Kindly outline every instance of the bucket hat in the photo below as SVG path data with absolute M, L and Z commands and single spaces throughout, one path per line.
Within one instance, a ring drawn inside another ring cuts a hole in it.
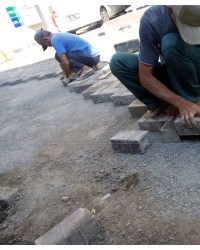
M 174 5 L 170 6 L 172 7 L 176 23 L 181 36 L 186 43 L 194 45 L 200 44 L 200 5 Z

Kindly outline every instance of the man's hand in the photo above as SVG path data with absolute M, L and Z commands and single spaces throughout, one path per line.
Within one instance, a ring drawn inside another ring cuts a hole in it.
M 191 128 L 195 127 L 197 124 L 195 120 L 195 116 L 199 114 L 200 114 L 200 106 L 189 101 L 184 100 L 179 107 L 179 113 L 181 117 L 183 124 L 188 127 Z
M 69 77 L 71 71 L 70 68 L 70 64 L 67 58 L 66 54 L 61 54 L 63 55 L 59 56 L 59 58 L 61 62 L 61 68 L 62 68 L 64 73 L 67 78 Z

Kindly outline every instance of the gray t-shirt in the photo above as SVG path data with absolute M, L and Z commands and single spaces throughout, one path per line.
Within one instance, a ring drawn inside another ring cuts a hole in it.
M 140 21 L 140 28 L 139 30 L 140 42 L 139 61 L 145 64 L 150 65 L 156 65 L 161 55 L 161 51 L 160 46 L 162 39 L 166 34 L 171 33 L 179 33 L 179 32 L 167 9 L 168 8 L 164 5 L 155 5 L 157 6 L 152 6 L 147 9 L 142 17 Z

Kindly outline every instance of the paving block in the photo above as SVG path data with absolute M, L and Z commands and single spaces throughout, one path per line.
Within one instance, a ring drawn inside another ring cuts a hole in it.
M 104 89 L 99 95 L 99 96 L 101 100 L 101 102 L 107 102 L 111 101 L 111 96 L 119 90 L 121 88 L 107 88 L 109 89 Z
M 115 136 L 110 139 L 113 147 L 114 151 L 125 153 L 144 153 L 147 148 L 150 144 L 147 131 L 119 131 Z
M 109 80 L 110 78 L 107 80 L 99 80 L 94 84 L 82 92 L 82 94 L 84 98 L 85 99 L 89 99 L 91 94 L 92 94 L 96 91 L 100 89 L 108 88 L 109 85 L 113 84 L 115 80 Z
M 133 92 L 131 92 L 127 89 L 122 95 L 121 97 L 122 105 L 128 105 L 132 102 L 133 102 L 134 99 L 135 101 L 136 97 L 131 93 Z
M 98 78 L 101 74 L 102 74 L 100 70 L 99 70 L 95 72 L 95 74 L 85 79 L 86 80 L 79 81 L 79 84 L 77 84 L 74 86 L 74 90 L 78 93 L 81 93 L 87 89 L 91 86 L 95 84 L 95 83 L 99 81 Z
M 100 61 L 97 66 L 98 66 L 98 70 L 99 68 L 100 70 L 104 68 L 105 66 L 109 65 L 109 62 L 107 61 Z
M 146 130 L 152 132 L 156 132 L 160 131 L 160 130 L 170 117 L 168 114 L 162 113 L 157 116 L 158 117 L 152 118 L 150 117 L 147 111 L 139 120 L 138 123 L 140 129 L 142 130 Z
M 147 111 L 148 110 L 145 104 L 144 104 L 140 101 L 137 99 L 135 99 L 128 107 L 129 110 L 133 118 L 138 118 L 144 115 Z
M 175 117 L 171 117 L 164 125 L 161 129 L 161 131 L 163 142 L 170 143 L 176 143 L 181 142 L 181 140 L 175 128 L 174 121 L 177 118 Z
M 0 207 L 2 207 L 4 209 L 10 206 L 17 197 L 19 194 L 19 190 L 16 188 L 4 187 L 0 187 Z
M 123 85 L 116 93 L 111 96 L 111 99 L 114 105 L 115 106 L 119 106 L 123 105 L 121 100 L 121 96 L 126 92 L 126 89 Z
M 135 96 L 127 89 L 122 85 L 123 87 L 119 88 L 121 89 L 111 96 L 111 99 L 115 107 L 116 106 L 125 105 L 129 105 L 135 98 Z
M 103 73 L 102 69 L 99 68 L 99 69 L 94 72 L 94 74 L 88 77 L 87 78 L 80 81 L 78 81 L 76 80 L 68 84 L 67 86 L 70 92 L 71 92 L 75 91 L 80 93 L 81 92 L 93 84 L 98 81 L 98 79 Z
M 96 218 L 88 209 L 80 208 L 77 210 L 54 227 L 46 233 L 37 239 L 33 242 L 37 245 L 84 245 L 88 244 L 97 237 L 100 232 L 100 226 Z
M 71 92 L 75 91 L 74 87 L 79 84 L 80 84 L 80 82 L 75 80 L 75 81 L 72 82 L 67 85 L 68 88 L 70 92 Z
M 119 86 L 121 86 L 121 84 L 118 80 L 116 81 L 115 81 L 111 84 L 107 85 L 107 88 L 105 88 L 105 86 L 102 88 L 100 88 L 90 95 L 91 98 L 94 104 L 110 101 L 111 101 L 111 97 L 115 92 L 119 90 Z
M 105 74 L 109 72 L 110 72 L 110 67 L 108 63 L 107 65 L 105 65 L 102 69 L 103 73 Z
M 100 80 L 108 78 L 111 74 L 111 70 L 107 70 L 107 72 L 102 74 L 98 77 L 98 80 Z
M 87 78 L 80 81 L 78 81 L 76 80 L 68 84 L 67 86 L 70 92 L 76 91 L 77 92 L 81 92 L 80 90 L 82 87 L 83 86 L 85 85 L 89 87 L 90 86 L 96 82 L 98 80 L 96 80 L 99 76 L 102 73 L 98 71 L 97 70 L 94 74 L 88 77 Z M 86 88 L 86 87 L 84 88 L 85 90 Z
M 175 119 L 174 124 L 176 129 L 179 136 L 187 136 L 200 135 L 200 116 L 196 116 L 195 119 L 197 123 L 197 126 L 194 128 L 185 127 L 182 123 L 182 119 L 181 119 L 180 115 Z
M 139 51 L 139 47 L 140 43 L 139 44 L 139 39 L 130 39 L 132 40 L 125 41 L 114 45 L 114 47 L 117 53 L 118 52 L 135 52 Z

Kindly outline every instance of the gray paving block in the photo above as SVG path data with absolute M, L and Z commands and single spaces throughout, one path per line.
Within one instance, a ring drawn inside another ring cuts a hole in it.
M 96 218 L 94 216 L 94 218 L 89 221 L 89 222 L 84 225 L 71 236 L 67 239 L 62 242 L 61 245 L 87 245 L 96 238 L 99 234 L 101 230 L 101 227 Z
M 140 43 L 139 44 L 139 39 L 132 39 L 130 40 L 116 44 L 114 45 L 116 52 L 135 52 L 139 51 L 139 47 Z
M 121 99 L 123 105 L 128 105 L 136 99 L 136 98 L 128 89 L 122 94 Z
M 98 78 L 98 80 L 100 80 L 108 78 L 111 74 L 111 70 L 109 70 L 105 73 L 103 72 Z
M 78 92 L 76 93 L 81 93 L 87 89 L 91 86 L 95 84 L 95 83 L 99 81 L 98 78 L 100 74 L 101 76 L 101 72 L 99 70 L 95 72 L 95 74 L 85 79 L 86 80 L 79 81 L 79 84 L 76 84 L 74 87 L 74 91 Z
M 111 96 L 119 90 L 121 88 L 107 88 L 109 89 L 104 89 L 99 95 L 99 96 L 101 100 L 101 102 L 107 102 L 111 101 Z
M 75 80 L 75 81 L 72 82 L 67 85 L 69 91 L 71 92 L 75 91 L 74 87 L 79 84 L 81 83 L 79 82 Z
M 80 229 L 79 231 L 78 229 L 73 235 L 66 239 L 58 245 L 88 245 L 88 242 L 87 241 L 81 233 Z
M 68 84 L 67 86 L 70 92 L 76 91 L 77 92 L 83 92 L 80 89 L 82 88 L 83 90 L 82 86 L 86 85 L 87 87 L 89 83 L 90 87 L 93 84 L 98 81 L 99 76 L 101 76 L 103 71 L 100 69 L 96 71 L 94 71 L 96 72 L 92 75 L 88 77 L 87 78 L 80 81 L 78 81 L 76 80 Z M 85 87 L 84 91 L 86 89 Z
M 115 136 L 110 139 L 113 147 L 114 151 L 125 153 L 144 153 L 147 148 L 150 144 L 147 131 L 119 131 Z
M 135 99 L 128 107 L 129 110 L 133 118 L 138 118 L 142 116 L 146 113 L 148 109 L 147 109 L 146 105 L 145 105 L 140 101 L 137 99 Z
M 37 245 L 70 245 L 68 244 L 75 245 L 80 244 L 82 245 L 89 244 L 91 240 L 92 240 L 97 237 L 100 231 L 100 226 L 96 219 L 96 218 L 93 214 L 89 213 L 91 212 L 87 209 L 80 208 L 77 210 L 54 227 L 46 233 L 37 239 L 33 242 Z
M 74 85 L 74 91 L 78 93 L 81 93 L 87 89 L 95 83 L 95 80 L 93 79 L 91 80 L 90 80 L 86 82 L 79 84 L 78 83 L 75 87 Z
M 91 86 L 82 92 L 82 94 L 84 98 L 85 99 L 89 99 L 91 94 L 92 94 L 96 91 L 100 89 L 106 88 L 114 82 L 114 80 L 110 80 L 109 82 L 109 78 L 108 80 L 99 80 Z
M 111 101 L 111 97 L 115 92 L 119 90 L 119 88 L 118 87 L 122 84 L 118 81 L 114 81 L 111 85 L 110 83 L 105 89 L 105 85 L 104 87 L 97 90 L 93 93 L 90 96 L 94 104 L 100 103 L 108 101 Z
M 170 116 L 164 113 L 159 114 L 157 117 L 153 118 L 150 117 L 147 111 L 139 120 L 138 123 L 140 129 L 142 130 L 146 130 L 152 132 L 156 132 L 160 131 L 160 130 L 170 117 Z
M 101 228 L 101 227 L 96 217 L 94 215 L 93 218 L 82 226 L 80 229 L 81 234 L 85 237 L 83 238 L 86 239 L 89 244 L 92 240 L 93 240 L 100 234 Z
M 118 91 L 114 94 L 111 96 L 112 103 L 113 101 L 114 106 L 127 105 L 129 105 L 135 98 L 135 96 L 128 90 L 122 85 L 122 86 L 119 91 Z
M 175 117 L 171 117 L 164 125 L 161 129 L 161 131 L 163 142 L 170 143 L 176 143 L 181 142 L 181 140 L 175 128 L 174 121 L 177 118 Z
M 174 124 L 176 129 L 179 136 L 187 136 L 200 135 L 200 116 L 196 116 L 195 119 L 197 123 L 197 126 L 194 128 L 185 127 L 182 123 L 182 119 L 181 119 L 180 115 L 175 119 Z
M 100 61 L 98 64 L 98 69 L 102 69 L 107 65 L 109 65 L 109 62 L 107 61 Z
M 0 187 L 0 205 L 3 209 L 10 206 L 17 197 L 19 194 L 19 190 L 16 188 L 4 187 Z

